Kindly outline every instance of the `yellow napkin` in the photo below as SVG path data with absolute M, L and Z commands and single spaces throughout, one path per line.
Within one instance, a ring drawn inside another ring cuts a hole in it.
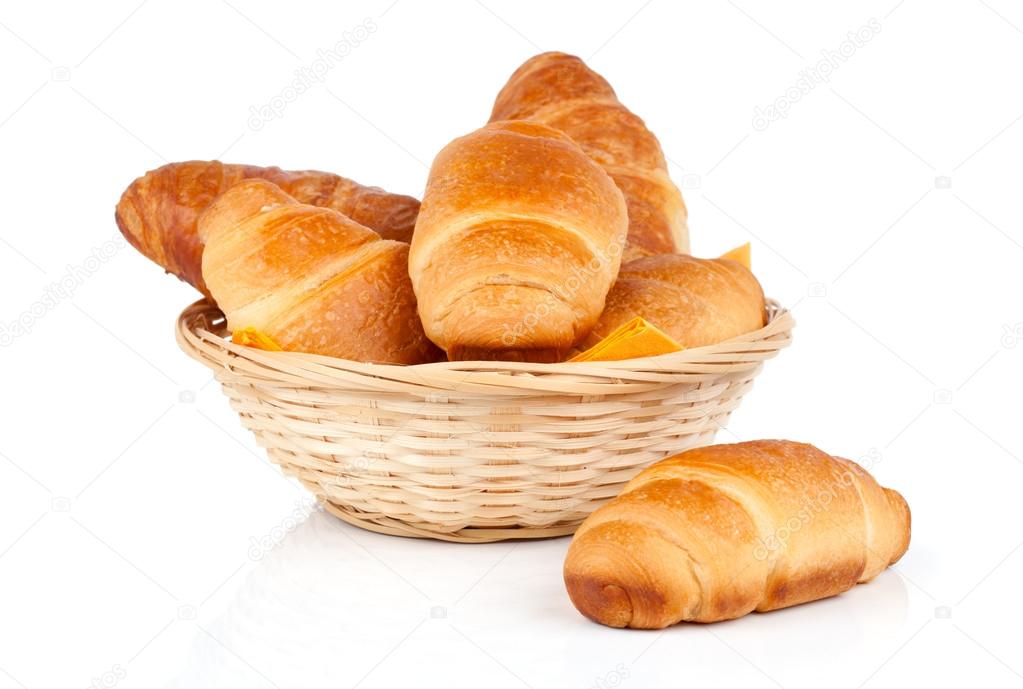
M 645 357 L 679 351 L 684 348 L 668 335 L 640 317 L 636 317 L 619 327 L 592 347 L 568 360 L 572 362 L 609 361 Z
M 270 351 L 283 351 L 281 347 L 271 338 L 267 335 L 251 327 L 247 327 L 242 329 L 234 331 L 232 335 L 232 341 L 236 344 L 244 345 L 263 350 Z
M 751 269 L 751 250 L 750 243 L 746 243 L 737 247 L 736 247 L 720 256 L 721 259 L 729 259 L 739 263 L 749 270 Z

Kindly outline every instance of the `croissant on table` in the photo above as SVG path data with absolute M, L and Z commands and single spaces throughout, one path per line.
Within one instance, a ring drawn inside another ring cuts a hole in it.
M 254 178 L 232 186 L 204 211 L 198 221 L 198 234 L 205 247 L 202 258 L 202 273 L 208 289 L 225 315 L 231 332 L 253 332 L 257 338 L 281 349 L 327 355 L 362 362 L 416 364 L 439 360 L 441 354 L 426 337 L 416 312 L 416 303 L 407 272 L 409 244 L 384 238 L 336 210 L 300 203 L 271 182 Z
M 210 297 L 201 269 L 203 246 L 197 232 L 197 218 L 220 194 L 244 179 L 265 179 L 275 184 L 301 203 L 330 208 L 379 233 L 383 238 L 409 242 L 420 204 L 412 197 L 391 194 L 375 187 L 368 187 L 334 174 L 315 171 L 286 171 L 279 168 L 236 164 L 225 164 L 218 161 L 190 161 L 165 165 L 133 181 L 124 192 L 116 208 L 115 219 L 123 235 L 141 253 L 165 269 Z
M 669 177 L 665 157 L 658 141 L 641 119 L 621 104 L 609 83 L 577 57 L 557 52 L 547 52 L 529 59 L 516 70 L 497 97 L 492 110 L 491 120 L 524 119 L 544 123 L 565 133 L 606 170 L 623 193 L 628 205 L 629 229 L 623 262 L 651 254 L 689 252 L 687 212 L 681 193 Z
M 683 621 L 712 622 L 739 617 L 753 611 L 769 611 L 836 595 L 877 576 L 906 552 L 910 538 L 910 510 L 900 493 L 880 486 L 863 468 L 851 461 L 827 454 L 810 445 L 776 439 L 693 449 L 650 466 L 628 483 L 620 495 L 591 514 L 577 530 L 566 556 L 563 575 L 571 601 L 585 617 L 612 627 L 661 628 Z
M 582 344 L 582 348 L 591 347 L 623 324 L 637 317 L 641 317 L 668 335 L 684 348 L 714 344 L 763 327 L 765 320 L 765 298 L 759 282 L 747 268 L 738 262 L 730 259 L 700 259 L 680 254 L 660 254 L 637 259 L 622 265 L 617 280 L 608 294 L 605 308 L 596 325 Z
M 409 255 L 409 270 L 425 332 L 453 359 L 557 361 L 593 327 L 604 306 L 605 297 L 618 271 L 627 227 L 625 200 L 609 176 L 566 135 L 543 124 L 522 121 L 494 122 L 449 144 L 437 156 L 431 168 Z

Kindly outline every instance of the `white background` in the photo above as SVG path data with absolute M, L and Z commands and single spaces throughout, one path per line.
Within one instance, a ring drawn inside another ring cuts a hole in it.
M 1023 204 L 1022 7 L 1009 1 L 791 3 L 635 1 L 609 3 L 449 2 L 178 2 L 130 2 L 5 4 L 0 11 L 0 195 L 0 326 L 27 321 L 30 333 L 6 338 L 0 351 L 0 689 L 103 686 L 136 687 L 459 686 L 535 687 L 696 686 L 705 682 L 793 688 L 948 683 L 999 686 L 1023 685 L 1019 582 L 1023 576 L 1023 441 L 1019 385 L 1023 371 Z M 203 368 L 176 349 L 173 319 L 197 295 L 126 247 L 99 263 L 90 257 L 117 237 L 112 215 L 119 193 L 134 177 L 167 161 L 200 158 L 329 170 L 401 193 L 420 194 L 432 155 L 449 140 L 484 123 L 497 90 L 520 61 L 547 48 L 577 53 L 603 74 L 660 138 L 689 205 L 694 254 L 711 256 L 749 240 L 765 291 L 796 310 L 795 344 L 768 365 L 720 440 L 784 436 L 870 463 L 878 480 L 903 492 L 914 511 L 913 543 L 902 563 L 873 582 L 832 600 L 721 624 L 647 633 L 602 629 L 576 614 L 563 590 L 559 569 L 568 541 L 462 546 L 377 536 L 308 510 L 309 497 L 268 464 Z M 257 130 L 249 127 L 250 109 L 270 102 L 295 76 L 368 18 L 376 30 L 314 86 Z M 814 89 L 786 98 L 786 88 L 873 18 L 880 28 Z M 781 98 L 790 102 L 787 114 L 760 131 L 753 113 Z M 74 288 L 54 301 L 46 291 L 70 273 Z

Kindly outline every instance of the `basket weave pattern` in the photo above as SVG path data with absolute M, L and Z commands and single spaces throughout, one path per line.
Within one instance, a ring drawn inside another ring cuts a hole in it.
M 266 352 L 226 341 L 223 315 L 211 304 L 201 300 L 186 309 L 177 320 L 177 339 L 184 352 L 211 368 L 242 420 L 274 462 L 314 493 L 333 514 L 358 526 L 383 533 L 467 542 L 555 536 L 571 533 L 583 519 L 650 463 L 695 446 L 709 444 L 748 390 L 764 362 L 790 343 L 792 315 L 769 301 L 767 326 L 726 342 L 665 355 L 624 361 L 550 364 L 499 362 L 447 362 L 415 366 L 375 365 L 294 352 Z

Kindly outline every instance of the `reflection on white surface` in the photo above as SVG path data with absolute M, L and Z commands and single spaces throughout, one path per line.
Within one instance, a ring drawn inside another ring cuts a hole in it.
M 424 672 L 444 673 L 447 686 L 474 686 L 481 677 L 496 686 L 589 686 L 606 676 L 661 678 L 675 662 L 688 658 L 687 672 L 698 678 L 701 667 L 755 665 L 790 686 L 798 686 L 825 671 L 843 668 L 862 680 L 906 628 L 909 597 L 902 579 L 893 571 L 836 598 L 716 625 L 681 625 L 661 633 L 606 629 L 585 620 L 570 607 L 559 573 L 568 538 L 535 542 L 464 545 L 383 536 L 362 531 L 317 511 L 261 557 L 220 619 L 200 625 L 186 664 L 171 687 L 307 687 L 329 683 L 333 686 L 388 686 L 397 668 L 407 673 L 410 662 Z
M 410 587 L 386 580 L 386 569 L 356 539 L 355 530 L 322 512 L 315 512 L 280 543 L 263 554 L 223 616 L 199 632 L 184 672 L 171 687 L 194 687 L 259 686 L 258 681 L 283 689 L 343 678 L 356 681 L 345 668 L 358 669 L 361 659 L 376 648 L 394 644 L 393 633 L 407 628 L 409 606 L 414 604 L 418 615 L 423 609 L 421 597 Z

